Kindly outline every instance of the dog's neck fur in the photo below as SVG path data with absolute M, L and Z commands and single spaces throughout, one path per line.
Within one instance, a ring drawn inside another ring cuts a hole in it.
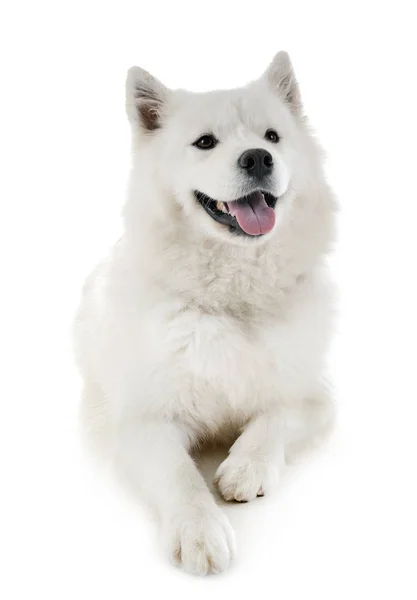
M 140 279 L 147 287 L 151 286 L 161 300 L 166 297 L 178 300 L 186 307 L 193 308 L 214 314 L 225 313 L 246 318 L 257 313 L 276 315 L 284 310 L 308 281 L 315 270 L 322 265 L 324 255 L 329 249 L 333 235 L 333 199 L 326 183 L 321 183 L 316 190 L 311 191 L 308 198 L 298 196 L 291 199 L 292 205 L 287 218 L 271 238 L 263 244 L 249 244 L 242 246 L 222 241 L 210 236 L 203 237 L 199 230 L 191 226 L 173 199 L 169 198 L 170 211 L 164 210 L 154 216 L 153 224 L 137 215 L 136 219 L 130 218 L 138 209 L 138 196 L 131 193 L 125 210 L 126 222 L 130 224 L 125 233 L 124 242 L 130 248 L 124 255 L 137 257 L 131 276 Z M 152 262 L 148 259 L 152 252 Z

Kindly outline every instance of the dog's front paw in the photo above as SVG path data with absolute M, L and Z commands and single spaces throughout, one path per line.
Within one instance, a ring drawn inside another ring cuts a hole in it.
M 187 572 L 197 575 L 205 575 L 209 573 L 219 573 L 227 569 L 234 554 L 235 547 L 234 532 L 226 517 L 218 507 L 215 505 L 209 508 L 201 507 L 183 510 L 168 522 L 165 526 L 164 534 L 171 562 L 178 566 L 182 566 Z
M 262 496 L 267 492 L 276 487 L 279 479 L 279 469 L 267 460 L 255 459 L 249 456 L 235 455 L 232 452 L 226 460 L 221 464 L 217 470 L 214 481 L 225 500 L 229 501 L 234 500 L 242 502 L 253 500 L 258 496 Z

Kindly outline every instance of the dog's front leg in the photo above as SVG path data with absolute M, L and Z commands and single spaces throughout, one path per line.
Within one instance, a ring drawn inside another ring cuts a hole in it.
M 227 519 L 215 502 L 203 478 L 197 469 L 188 451 L 189 442 L 186 434 L 177 424 L 160 421 L 143 421 L 139 424 L 126 420 L 119 437 L 118 458 L 124 470 L 135 487 L 141 491 L 159 513 L 162 525 L 163 542 L 171 560 L 176 564 L 181 565 L 189 572 L 201 575 L 211 572 L 220 572 L 227 568 L 234 552 L 234 533 Z
M 229 451 L 229 455 L 219 467 L 214 480 L 225 500 L 249 501 L 268 492 L 277 485 L 280 472 L 284 464 L 284 427 L 283 418 L 280 412 L 276 411 L 259 415 L 250 420 L 243 432 L 233 445 Z

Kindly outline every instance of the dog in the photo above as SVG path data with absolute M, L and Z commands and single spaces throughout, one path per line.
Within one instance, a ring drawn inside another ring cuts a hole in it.
M 280 51 L 260 78 L 241 88 L 204 93 L 170 90 L 142 68 L 132 67 L 127 74 L 126 106 L 132 132 L 132 165 L 126 203 L 123 212 L 124 233 L 109 255 L 87 279 L 75 324 L 76 354 L 84 382 L 83 418 L 91 435 L 112 458 L 132 488 L 140 493 L 159 514 L 164 547 L 172 562 L 197 575 L 224 571 L 232 560 L 235 547 L 234 532 L 193 461 L 193 450 L 210 439 L 232 444 L 227 457 L 218 469 L 214 481 L 225 500 L 250 501 L 273 490 L 279 482 L 288 454 L 321 439 L 334 419 L 334 405 L 325 380 L 326 356 L 332 332 L 334 289 L 325 261 L 333 246 L 336 200 L 323 175 L 323 154 L 310 129 L 303 109 L 299 88 L 288 54 Z

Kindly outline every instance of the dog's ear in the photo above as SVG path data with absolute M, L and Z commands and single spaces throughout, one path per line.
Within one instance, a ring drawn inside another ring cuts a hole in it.
M 167 99 L 169 91 L 163 84 L 146 71 L 138 67 L 131 67 L 127 73 L 126 88 L 126 108 L 129 119 L 134 125 L 138 125 L 146 132 L 152 132 L 161 126 L 161 115 L 163 106 Z
M 295 115 L 299 116 L 302 111 L 302 105 L 299 87 L 295 75 L 288 53 L 283 51 L 276 54 L 266 71 L 265 76 L 271 88 L 277 92 L 281 98 Z

